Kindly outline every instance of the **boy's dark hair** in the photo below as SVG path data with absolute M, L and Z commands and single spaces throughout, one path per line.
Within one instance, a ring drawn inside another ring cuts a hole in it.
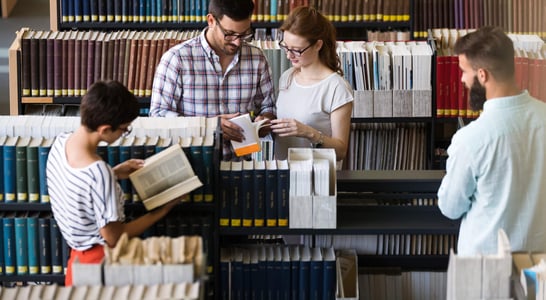
M 251 0 L 211 0 L 209 4 L 209 13 L 211 14 L 220 20 L 222 19 L 224 15 L 235 21 L 240 21 L 250 19 L 252 15 L 254 8 L 254 2 Z
M 515 69 L 514 58 L 514 48 L 512 40 L 506 35 L 501 27 L 486 26 L 467 34 L 458 39 L 454 47 L 454 51 L 456 55 L 464 55 L 470 63 L 474 69 L 482 68 L 487 70 L 491 73 L 493 77 L 499 80 L 505 80 L 514 76 Z
M 90 86 L 87 92 L 82 98 L 80 106 L 81 124 L 91 130 L 96 131 L 99 126 L 104 125 L 110 125 L 113 130 L 117 130 L 120 125 L 132 122 L 139 114 L 139 105 L 135 96 L 122 84 L 116 81 L 97 81 Z

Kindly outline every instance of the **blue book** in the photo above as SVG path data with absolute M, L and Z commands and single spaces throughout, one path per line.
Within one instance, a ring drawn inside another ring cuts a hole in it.
M 91 2 L 94 2 L 91 0 L 84 0 L 86 1 L 82 1 L 82 6 L 81 4 L 82 10 L 82 21 L 87 22 L 91 21 L 91 17 L 90 6 Z
M 249 291 L 249 299 L 263 299 L 258 297 L 259 291 L 259 285 L 263 284 L 261 276 L 258 265 L 259 257 L 258 250 L 255 246 L 249 250 L 250 260 L 249 270 L 250 276 L 249 288 L 247 288 Z
M 242 161 L 242 182 L 241 187 L 242 209 L 242 227 L 253 227 L 254 211 L 254 198 L 255 200 L 254 191 L 254 182 L 253 178 L 254 172 L 254 161 Z
M 147 158 L 153 156 L 156 152 L 156 148 L 159 141 L 159 137 L 157 136 L 153 136 L 155 137 L 148 137 L 145 142 L 144 147 L 144 158 Z
M 231 299 L 243 299 L 243 293 L 244 287 L 243 282 L 244 278 L 243 271 L 243 254 L 240 249 L 236 249 L 232 252 L 231 269 Z
M 266 257 L 267 261 L 266 268 L 267 279 L 265 289 L 267 299 L 278 299 L 278 287 L 277 285 L 279 281 L 279 276 L 275 254 L 275 250 L 273 246 L 266 246 Z M 280 263 L 279 268 L 280 270 Z
M 4 145 L 3 153 L 3 157 L 4 177 L 3 176 L 4 184 L 4 191 L 5 197 L 4 201 L 7 203 L 11 203 L 16 202 L 16 190 L 17 186 L 16 177 L 16 144 L 18 140 L 18 137 L 8 137 Z
M 63 274 L 63 264 L 62 259 L 63 261 L 62 248 L 62 237 L 59 229 L 55 219 L 52 217 L 49 218 L 50 224 L 50 237 L 51 239 L 50 243 L 51 265 L 53 274 Z
M 275 160 L 266 160 L 265 181 L 265 209 L 266 227 L 275 227 L 278 225 L 277 202 L 277 196 L 276 198 L 277 190 L 277 165 Z
M 98 0 L 98 21 L 101 22 L 106 22 L 107 18 L 107 0 Z
M 153 0 L 149 0 L 150 10 L 150 22 L 154 22 L 153 23 L 157 22 L 157 12 L 158 6 L 157 2 L 161 2 L 159 1 Z
M 40 274 L 51 274 L 52 269 L 51 264 L 51 245 L 50 220 L 48 219 L 52 218 L 50 213 L 46 213 L 38 218 L 38 226 L 39 244 L 38 244 L 40 251 L 39 259 L 40 263 Z
M 299 271 L 300 265 L 300 251 L 298 246 L 292 246 L 290 249 L 290 261 L 291 259 L 290 266 L 290 295 L 289 299 L 294 300 L 299 300 L 299 285 L 300 269 Z
M 310 294 L 310 273 L 311 253 L 309 247 L 305 246 L 301 246 L 300 249 L 299 277 L 299 299 L 304 300 L 311 299 Z
M 229 226 L 230 214 L 230 209 L 231 177 L 231 161 L 221 161 L 219 171 L 220 180 L 219 197 L 219 226 L 224 227 Z
M 27 234 L 28 256 L 28 271 L 31 275 L 40 273 L 40 268 L 39 257 L 40 253 L 39 249 L 39 245 L 38 224 L 39 212 L 31 212 L 26 219 L 27 223 Z
M 38 148 L 38 170 L 39 174 L 40 196 L 40 203 L 49 203 L 50 201 L 47 185 L 47 176 L 46 172 L 47 162 L 48 156 L 52 145 L 54 141 L 54 138 L 45 138 L 42 142 Z
M 126 1 L 124 0 L 122 1 L 112 1 L 113 3 L 113 21 L 116 22 L 121 22 L 122 20 L 123 13 L 122 2 Z
M 291 288 L 290 290 L 291 282 L 291 267 L 290 248 L 285 245 L 281 246 L 277 246 L 281 253 L 280 271 L 279 282 L 280 299 L 290 299 L 291 293 Z
M 2 244 L 0 247 L 0 275 L 4 275 L 4 248 Z M 4 229 L 3 224 L 4 212 L 0 212 L 0 240 L 3 241 L 4 241 Z
M 214 164 L 213 160 L 214 154 L 214 135 L 209 135 L 204 138 L 202 149 L 203 171 L 203 186 L 204 202 L 214 202 L 214 188 L 215 184 L 214 179 Z
M 61 3 L 61 13 L 62 17 L 61 18 L 62 22 L 69 22 L 69 15 L 71 14 L 72 0 L 62 0 Z M 72 20 L 73 22 L 73 19 Z
M 231 185 L 228 187 L 230 191 L 229 196 L 230 218 L 230 225 L 233 227 L 241 227 L 242 211 L 241 185 L 242 183 L 242 162 L 235 162 L 235 161 L 231 163 L 230 181 Z
M 290 176 L 290 172 L 287 160 L 277 160 L 277 191 L 276 195 L 277 199 L 277 209 L 278 227 L 288 227 L 289 209 L 289 194 Z
M 145 149 L 144 145 L 146 141 L 146 137 L 138 137 L 136 138 L 135 138 L 133 143 L 130 148 L 130 158 L 133 159 L 145 159 Z M 131 198 L 133 202 L 137 202 L 140 201 L 138 194 L 135 188 L 131 186 Z
M 62 246 L 62 252 L 61 250 L 62 258 L 61 257 L 62 261 L 63 274 L 65 274 L 66 276 L 67 270 L 68 262 L 70 255 L 70 248 L 62 235 L 61 234 L 62 243 L 61 248 Z
M 172 142 L 172 138 L 160 138 L 155 148 L 155 152 L 158 153 L 171 146 Z M 188 158 L 189 160 L 189 157 Z
M 180 0 L 171 0 L 171 12 L 170 16 L 171 16 L 169 21 L 172 21 L 177 22 L 178 20 L 178 13 L 179 15 L 178 7 L 178 3 L 176 3 Z
M 323 265 L 321 249 L 316 247 L 311 249 L 311 259 L 309 267 L 309 299 L 314 300 L 322 300 L 322 295 L 323 275 L 324 271 L 323 270 Z
M 180 1 L 184 1 L 184 22 L 190 22 L 191 20 L 191 2 L 194 0 L 182 0 Z
M 4 191 L 5 193 L 4 186 L 4 174 L 3 176 L 4 170 L 4 163 L 3 159 L 4 145 L 7 139 L 7 137 L 3 136 L 1 137 L 0 138 L 0 179 L 1 177 L 0 181 L 0 203 L 5 201 L 4 200 Z M 0 268 L 2 268 L 2 266 L 0 263 Z
M 142 0 L 132 0 L 132 8 L 131 17 L 132 22 L 136 22 L 135 23 L 139 22 L 139 2 Z M 131 1 L 131 0 L 127 0 L 127 1 Z
M 270 22 L 274 22 L 278 21 L 277 18 L 277 13 L 278 15 L 277 8 L 278 10 L 278 5 L 277 1 L 284 1 L 282 0 L 269 0 L 270 2 L 270 12 L 263 12 L 265 13 L 269 13 L 270 15 Z
M 252 299 L 250 298 L 251 290 L 251 267 L 250 254 L 248 250 L 246 249 L 241 249 L 243 257 L 242 265 L 243 281 L 242 289 L 243 293 L 243 298 L 241 299 Z
M 108 143 L 104 141 L 100 141 L 97 147 L 97 153 L 101 158 L 103 161 L 108 162 Z
M 100 0 L 89 0 L 89 9 L 90 21 L 93 22 L 97 22 L 98 20 L 98 1 Z M 123 3 L 127 1 L 122 1 Z
M 14 219 L 15 232 L 16 264 L 16 271 L 18 275 L 28 275 L 28 246 L 27 223 L 26 213 L 18 213 Z
M 327 248 L 322 248 L 323 270 L 322 299 L 325 300 L 335 299 L 336 295 L 336 259 L 334 250 L 331 246 Z
M 123 139 L 118 139 L 112 143 L 107 146 L 107 160 L 108 164 L 112 167 L 116 166 L 120 161 L 119 146 L 122 140 Z
M 81 22 L 83 19 L 83 9 L 82 7 L 83 3 L 81 2 L 88 2 L 84 0 L 70 0 L 68 1 L 73 2 L 73 13 L 74 17 L 73 17 L 75 22 Z
M 224 300 L 230 300 L 230 280 L 231 258 L 231 254 L 228 249 L 222 248 L 220 251 L 220 283 L 219 281 L 220 287 L 220 295 L 219 299 Z
M 5 274 L 8 275 L 16 275 L 16 251 L 15 228 L 15 213 L 9 213 L 2 218 L 3 228 L 3 246 Z
M 254 161 L 254 174 L 253 178 L 254 202 L 254 209 L 253 213 L 254 219 L 254 227 L 263 227 L 265 224 L 265 161 Z

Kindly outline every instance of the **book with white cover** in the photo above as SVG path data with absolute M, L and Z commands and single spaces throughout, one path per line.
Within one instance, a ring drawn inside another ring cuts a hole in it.
M 143 167 L 129 175 L 131 181 L 139 196 L 147 210 L 150 210 L 188 193 L 202 186 L 202 183 L 195 174 L 188 159 L 178 144 L 174 144 L 168 148 L 146 159 Z

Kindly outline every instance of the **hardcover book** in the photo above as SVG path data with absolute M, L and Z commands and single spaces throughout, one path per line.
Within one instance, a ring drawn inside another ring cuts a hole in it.
M 178 144 L 174 144 L 168 148 L 146 159 L 143 167 L 129 175 L 132 184 L 146 208 L 150 210 L 162 205 L 174 199 L 190 192 L 202 186 L 201 182 L 194 172 L 186 156 Z

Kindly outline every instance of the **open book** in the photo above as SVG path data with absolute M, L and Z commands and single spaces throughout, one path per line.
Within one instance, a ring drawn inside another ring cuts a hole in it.
M 243 142 L 231 141 L 232 146 L 237 157 L 238 156 L 242 156 L 257 152 L 261 150 L 259 134 L 258 133 L 260 128 L 267 125 L 263 123 L 268 120 L 265 119 L 257 122 L 252 122 L 249 114 L 244 114 L 233 118 L 229 120 L 238 125 L 243 129 L 244 138 Z
M 179 144 L 174 144 L 166 149 L 146 159 L 143 167 L 129 175 L 130 180 L 147 210 L 153 209 L 194 190 L 202 186 L 202 183 L 195 174 L 186 156 L 181 148 Z

